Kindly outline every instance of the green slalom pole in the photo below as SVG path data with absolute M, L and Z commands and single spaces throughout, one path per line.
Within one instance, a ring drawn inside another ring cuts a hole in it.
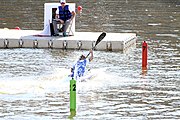
M 76 114 L 76 80 L 73 79 L 73 77 L 71 81 L 70 79 L 70 109 L 71 115 L 69 116 L 74 117 Z

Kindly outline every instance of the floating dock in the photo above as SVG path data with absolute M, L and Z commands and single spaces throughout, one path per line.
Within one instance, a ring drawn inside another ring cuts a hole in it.
M 50 31 L 50 23 L 52 23 L 52 18 L 53 20 L 56 11 L 60 3 L 45 3 L 44 6 L 44 28 L 42 31 L 38 30 L 29 30 L 5 29 L 0 29 L 0 49 L 7 48 L 39 48 L 56 49 L 60 49 L 87 50 L 91 49 L 95 45 L 96 41 L 102 32 L 75 32 L 75 18 L 73 19 L 71 28 L 69 25 L 69 33 L 68 31 L 69 36 L 65 37 L 59 36 L 50 36 L 51 32 Z M 136 42 L 137 38 L 135 33 L 106 33 L 106 37 L 95 47 L 95 50 L 112 51 L 121 51 L 125 52 L 130 50 L 128 49 L 131 48 L 136 47 Z M 75 5 L 75 3 L 65 3 L 68 5 L 75 11 L 76 10 Z
M 92 48 L 94 46 L 97 39 L 102 32 L 76 32 L 75 31 L 74 36 L 61 37 L 63 36 L 41 36 L 38 34 L 42 32 L 39 30 L 23 30 L 5 29 L 0 29 L 0 47 L 1 49 L 6 48 L 39 48 L 64 49 L 72 49 L 76 50 L 77 49 L 88 50 Z M 129 48 L 136 47 L 136 42 L 137 38 L 135 33 L 106 33 L 106 37 L 97 45 L 95 49 L 97 50 L 110 51 L 127 51 Z

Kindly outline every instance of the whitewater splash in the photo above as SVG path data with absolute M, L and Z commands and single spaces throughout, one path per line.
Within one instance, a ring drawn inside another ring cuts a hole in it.
M 29 77 L 27 76 L 23 77 L 5 78 L 0 78 L 0 96 L 3 95 L 21 95 L 21 97 L 25 94 L 25 98 L 32 97 L 43 96 L 47 94 L 48 93 L 57 93 L 64 92 L 68 93 L 69 92 L 69 88 L 71 77 L 69 77 L 70 73 L 70 69 L 66 68 L 59 68 L 57 69 L 56 69 L 50 74 L 38 76 L 33 76 Z M 125 86 L 129 84 L 142 84 L 143 81 L 148 83 L 148 79 L 147 81 L 143 80 L 123 78 L 116 75 L 112 75 L 107 72 L 107 68 L 101 68 L 99 69 L 92 69 L 88 74 L 77 81 L 77 93 L 80 93 L 92 90 L 105 89 L 109 87 L 116 86 Z
M 5 78 L 3 79 L 2 77 L 0 80 L 0 94 L 3 95 L 13 95 L 26 94 L 41 95 L 47 93 L 56 92 L 60 92 L 69 91 L 69 82 L 71 79 L 71 77 L 67 77 L 70 75 L 70 69 L 63 68 L 59 68 L 55 70 L 54 69 L 53 74 L 44 75 L 40 76 L 33 76 L 29 77 L 27 76 L 23 77 Z M 86 86 L 86 88 L 91 87 L 98 87 L 104 78 L 106 74 L 104 69 L 93 69 L 95 70 L 91 70 L 87 76 L 83 77 L 82 78 L 80 81 L 77 81 L 78 87 L 80 89 L 82 88 L 80 87 Z

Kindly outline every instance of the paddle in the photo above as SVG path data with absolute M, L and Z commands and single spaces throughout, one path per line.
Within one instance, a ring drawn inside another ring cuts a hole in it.
M 94 50 L 97 44 L 101 42 L 100 41 L 106 36 L 106 33 L 104 31 L 98 38 L 95 44 L 96 45 L 92 47 L 92 50 Z M 90 55 L 90 51 L 86 57 L 86 58 Z

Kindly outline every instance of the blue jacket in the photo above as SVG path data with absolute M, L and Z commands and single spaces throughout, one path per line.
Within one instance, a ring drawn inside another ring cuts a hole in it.
M 65 5 L 63 10 L 62 6 L 60 6 L 58 7 L 59 11 L 59 19 L 63 19 L 61 20 L 65 21 L 70 19 L 72 15 L 70 11 L 69 10 L 69 5 Z
M 73 64 L 73 69 L 71 77 L 72 77 L 76 80 L 80 77 L 84 76 L 85 70 L 86 72 L 86 66 L 89 62 L 90 61 L 86 59 L 84 60 L 78 60 L 74 66 Z

